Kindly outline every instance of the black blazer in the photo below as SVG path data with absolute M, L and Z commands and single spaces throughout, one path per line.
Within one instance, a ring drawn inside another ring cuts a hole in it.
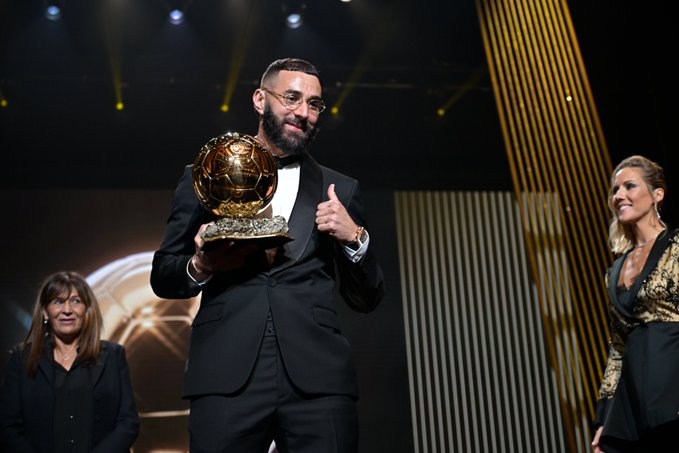
M 366 225 L 357 181 L 318 164 L 307 154 L 302 161 L 298 195 L 289 222 L 289 235 L 295 239 L 284 246 L 280 258 L 272 267 L 268 265 L 263 251 L 252 256 L 244 268 L 233 272 L 215 274 L 202 288 L 201 304 L 193 323 L 188 360 L 186 364 L 183 397 L 209 394 L 228 394 L 236 391 L 244 385 L 253 368 L 262 339 L 268 312 L 272 314 L 281 353 L 291 380 L 304 392 L 314 394 L 344 394 L 357 397 L 358 393 L 352 354 L 348 341 L 342 334 L 336 311 L 334 293 L 337 288 L 347 304 L 355 311 L 371 312 L 383 298 L 383 275 L 371 244 L 362 260 L 354 264 L 346 257 L 340 245 L 330 237 L 317 231 L 315 220 L 317 205 L 327 198 L 327 187 L 334 182 L 338 197 L 358 224 Z M 200 225 L 216 218 L 199 204 L 192 185 L 191 166 L 187 166 L 177 188 L 164 239 L 153 260 L 151 283 L 156 295 L 165 298 L 188 298 L 197 295 L 201 290 L 187 275 L 187 263 L 195 251 L 193 239 Z
M 41 357 L 36 375 L 29 378 L 27 371 L 27 362 L 29 350 L 22 351 L 17 347 L 13 350 L 7 366 L 0 408 L 0 436 L 3 453 L 52 453 L 53 449 L 54 369 L 54 363 L 50 359 L 51 347 L 47 346 L 48 351 Z M 90 376 L 92 384 L 94 421 L 92 438 L 93 442 L 93 453 L 119 453 L 128 452 L 138 434 L 139 428 L 139 419 L 134 399 L 128 365 L 123 347 L 114 343 L 103 341 L 100 356 L 95 365 L 90 368 Z

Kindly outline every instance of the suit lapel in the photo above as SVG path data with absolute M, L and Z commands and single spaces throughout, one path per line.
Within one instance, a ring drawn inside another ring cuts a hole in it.
M 90 375 L 92 386 L 93 389 L 98 382 L 104 370 L 107 359 L 108 351 L 102 344 L 102 348 L 100 352 L 99 357 L 96 362 L 91 368 Z
M 320 167 L 310 156 L 306 155 L 301 162 L 300 175 L 300 182 L 297 196 L 288 224 L 289 230 L 288 234 L 295 239 L 283 245 L 283 253 L 287 260 L 279 266 L 273 269 L 273 273 L 288 267 L 299 259 L 306 248 L 312 236 L 313 231 L 316 226 L 314 221 L 316 209 L 322 198 L 323 192 L 323 179 Z
M 38 367 L 40 371 L 44 376 L 50 386 L 54 386 L 54 366 L 49 354 L 54 354 L 53 349 L 50 345 L 44 348 L 43 353 L 40 358 L 38 362 Z
M 621 272 L 622 266 L 629 252 L 628 252 L 616 260 L 613 264 L 609 272 L 608 290 L 610 299 L 615 306 L 619 308 L 622 306 L 619 302 L 618 297 L 617 287 Z
M 642 270 L 635 282 L 629 290 L 628 294 L 635 298 L 648 276 L 655 267 L 660 258 L 668 246 L 671 234 L 663 233 L 656 241 L 653 245 L 652 249 Z M 618 296 L 617 286 L 620 279 L 620 274 L 625 260 L 632 250 L 631 250 L 615 261 L 610 271 L 608 289 L 611 300 L 617 309 L 629 317 L 633 317 L 632 313 L 628 313 L 625 308 L 625 304 L 621 303 Z
M 642 285 L 646 280 L 648 276 L 655 267 L 669 244 L 670 234 L 669 235 L 666 229 L 665 232 L 657 238 L 653 245 L 645 264 L 643 268 L 631 289 L 632 293 L 637 295 Z

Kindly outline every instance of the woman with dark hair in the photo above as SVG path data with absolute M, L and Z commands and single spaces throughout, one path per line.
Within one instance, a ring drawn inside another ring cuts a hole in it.
M 98 302 L 91 288 L 83 277 L 73 272 L 61 272 L 50 275 L 43 283 L 34 308 L 32 323 L 25 340 L 13 349 L 6 371 L 0 403 L 0 451 L 13 453 L 106 452 L 128 452 L 138 434 L 139 422 L 125 352 L 121 345 L 101 340 L 103 321 Z
M 660 217 L 660 207 L 665 197 L 666 185 L 663 169 L 657 164 L 642 156 L 632 156 L 623 160 L 612 173 L 608 204 L 613 216 L 609 230 L 609 241 L 612 252 L 619 256 L 608 271 L 606 277 L 610 300 L 611 337 L 609 355 L 599 394 L 595 422 L 596 433 L 592 445 L 595 453 L 639 452 L 666 451 L 667 446 L 676 444 L 676 435 L 679 425 L 679 237 L 678 230 L 671 231 Z

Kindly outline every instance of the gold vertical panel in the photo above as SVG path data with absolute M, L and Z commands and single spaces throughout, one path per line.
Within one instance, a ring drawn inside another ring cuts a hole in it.
M 549 361 L 547 334 L 539 302 L 539 288 L 532 278 L 519 205 L 512 193 L 492 192 L 396 192 L 395 199 L 413 430 L 415 453 L 480 452 L 524 453 L 528 451 L 564 452 L 566 447 L 557 377 Z M 525 198 L 522 203 L 534 203 L 534 199 Z M 559 249 L 549 253 L 563 256 Z
M 612 261 L 606 247 L 608 215 L 606 206 L 607 180 L 611 165 L 567 6 L 565 1 L 493 0 L 477 0 L 477 7 L 490 71 L 516 194 L 521 201 L 521 214 L 532 273 L 537 285 L 539 302 L 551 361 L 557 379 L 566 437 L 570 451 L 587 450 L 592 433 L 590 427 L 607 349 L 608 329 L 603 274 Z

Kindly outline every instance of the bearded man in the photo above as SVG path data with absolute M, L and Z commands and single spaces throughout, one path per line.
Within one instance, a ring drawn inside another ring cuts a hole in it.
M 217 219 L 199 203 L 192 185 L 192 166 L 187 166 L 179 182 L 161 246 L 154 255 L 151 277 L 152 288 L 159 297 L 170 299 L 191 298 L 201 293 L 201 305 L 193 323 L 189 354 L 185 370 L 183 396 L 191 401 L 189 424 L 191 453 L 243 453 L 266 452 L 273 439 L 280 453 L 356 453 L 358 449 L 358 423 L 356 405 L 358 389 L 351 347 L 342 332 L 336 310 L 337 294 L 355 311 L 368 313 L 384 298 L 383 274 L 370 242 L 358 181 L 318 164 L 307 152 L 325 107 L 318 70 L 309 62 L 288 57 L 271 63 L 263 74 L 260 86 L 253 92 L 253 104 L 260 120 L 256 137 L 279 159 L 278 186 L 267 215 L 280 215 L 287 219 L 291 241 L 275 249 L 263 250 L 252 244 L 244 245 L 230 241 L 203 251 L 202 231 Z

